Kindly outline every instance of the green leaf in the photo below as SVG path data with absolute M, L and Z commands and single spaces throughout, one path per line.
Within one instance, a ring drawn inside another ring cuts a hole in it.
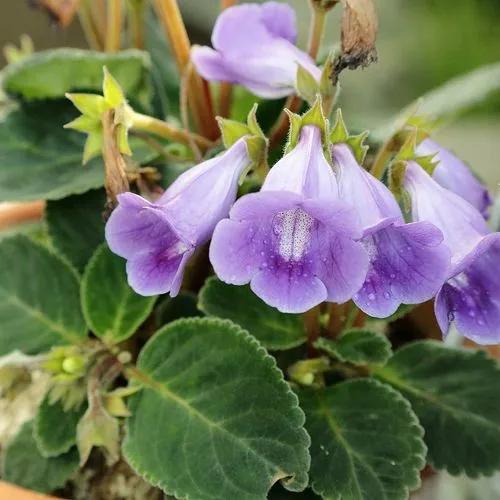
M 250 500 L 264 500 L 268 491 L 276 481 L 281 480 L 286 488 L 293 491 L 301 491 L 307 486 L 308 454 L 309 437 L 303 428 L 304 415 L 298 406 L 298 402 L 275 363 L 253 337 L 233 323 L 213 318 L 196 318 L 177 321 L 160 330 L 146 345 L 138 359 L 138 373 L 132 374 L 143 384 L 143 390 L 131 397 L 127 436 L 123 447 L 125 457 L 136 471 L 153 484 L 176 497 L 203 500 L 218 498 Z
M 3 463 L 2 479 L 25 488 L 45 493 L 50 493 L 56 489 L 62 487 L 78 468 L 78 454 L 75 447 L 59 457 L 45 458 L 40 454 L 33 436 L 33 422 L 27 422 L 6 448 Z
M 305 342 L 305 331 L 301 315 L 295 315 L 282 313 L 266 304 L 251 291 L 249 286 L 238 286 L 228 285 L 214 278 L 209 278 L 201 290 L 199 296 L 199 308 L 208 315 L 229 319 L 243 327 L 259 340 L 267 348 L 273 350 L 289 349 Z
M 377 369 L 375 373 L 378 378 L 389 383 L 409 399 L 425 430 L 425 440 L 428 447 L 428 459 L 435 469 L 445 469 L 453 475 L 464 473 L 473 477 L 483 474 L 488 475 L 500 469 L 500 400 L 497 395 L 500 384 L 500 370 L 496 362 L 480 351 L 454 349 L 434 341 L 419 341 L 411 343 L 397 351 L 386 366 Z
M 86 405 L 82 405 L 78 408 L 65 411 L 61 401 L 57 401 L 51 405 L 50 399 L 47 395 L 39 407 L 38 412 L 33 423 L 33 435 L 40 453 L 45 457 L 54 457 L 69 451 L 76 443 L 76 427 L 86 408 Z
M 300 392 L 301 405 L 306 414 L 306 427 L 311 436 L 311 481 L 313 490 L 324 498 L 358 500 L 396 500 L 408 498 L 409 491 L 416 489 L 420 483 L 419 471 L 425 464 L 425 446 L 422 440 L 423 432 L 409 404 L 400 394 L 389 387 L 372 379 L 356 379 L 318 390 L 304 390 Z
M 63 129 L 63 125 L 75 115 L 70 102 L 40 103 L 25 105 L 9 114 L 0 124 L 0 201 L 19 201 L 43 199 L 59 199 L 74 194 L 82 193 L 90 189 L 101 187 L 104 181 L 102 161 L 98 159 L 91 161 L 83 168 L 82 163 L 82 154 L 85 137 L 77 132 Z
M 128 286 L 125 260 L 113 254 L 104 244 L 97 250 L 87 266 L 82 280 L 81 291 L 83 313 L 88 324 L 93 333 L 109 343 L 118 343 L 131 336 L 149 315 L 153 307 L 156 297 L 145 297 L 137 294 Z
M 328 339 L 321 337 L 314 343 L 315 347 L 324 351 L 328 354 L 344 362 L 348 362 L 359 365 L 372 364 L 383 364 L 388 360 L 391 355 L 391 345 L 388 339 L 383 335 L 367 330 L 354 328 L 348 330 L 335 340 Z
M 104 190 L 92 190 L 80 195 L 76 195 L 55 201 L 49 201 L 46 207 L 45 216 L 51 241 L 53 245 L 61 254 L 65 255 L 78 270 L 82 271 L 98 245 L 104 241 L 104 226 L 103 213 L 106 202 L 106 196 Z
M 29 100 L 33 99 L 62 98 L 65 94 L 76 90 L 102 92 L 103 76 L 103 66 L 107 67 L 120 84 L 127 95 L 133 96 L 144 102 L 149 97 L 148 75 L 150 63 L 148 55 L 144 52 L 136 50 L 127 50 L 112 54 L 71 48 L 60 48 L 35 53 L 14 64 L 9 65 L 3 72 L 3 87 L 6 92 L 13 95 L 19 95 L 23 98 Z
M 0 356 L 15 350 L 19 350 L 26 354 L 33 354 L 45 351 L 54 345 L 78 343 L 86 338 L 86 326 L 80 308 L 78 276 L 66 262 L 46 248 L 30 240 L 24 236 L 15 236 L 0 241 Z

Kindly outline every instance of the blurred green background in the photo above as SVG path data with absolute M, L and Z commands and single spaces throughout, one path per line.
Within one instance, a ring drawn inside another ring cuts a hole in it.
M 500 61 L 500 0 L 375 0 L 379 14 L 378 63 L 364 70 L 343 73 L 341 103 L 348 123 L 365 128 L 374 127 L 388 119 L 403 106 L 420 95 L 452 77 L 485 64 Z M 494 191 L 498 192 L 500 180 L 500 95 L 482 107 L 441 130 L 437 138 L 464 159 L 482 176 Z M 77 22 L 64 31 L 52 25 L 45 14 L 29 7 L 29 2 L 24 0 L 12 1 L 0 0 L 0 45 L 18 40 L 21 33 L 31 34 L 37 49 L 63 45 L 81 47 L 86 46 Z M 219 0 L 179 0 L 193 41 L 199 43 L 207 43 L 219 8 Z M 309 20 L 308 0 L 289 0 L 296 9 L 300 33 L 300 44 L 305 45 Z M 336 8 L 329 16 L 324 44 L 325 50 L 338 43 L 340 8 Z

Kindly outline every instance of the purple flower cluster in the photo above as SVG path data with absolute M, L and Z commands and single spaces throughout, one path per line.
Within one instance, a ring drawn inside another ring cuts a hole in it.
M 406 161 L 402 186 L 411 197 L 411 221 L 407 221 L 390 189 L 361 166 L 347 141 L 327 145 L 321 127 L 304 123 L 298 133 L 295 146 L 277 162 L 269 172 L 260 191 L 237 198 L 238 182 L 252 164 L 248 135 L 241 138 L 224 153 L 189 169 L 154 203 L 132 193 L 121 194 L 106 227 L 106 237 L 111 250 L 126 259 L 129 285 L 141 295 L 178 294 L 186 265 L 197 248 L 210 240 L 210 260 L 218 277 L 227 284 L 248 285 L 266 303 L 286 313 L 302 313 L 325 301 L 341 303 L 351 300 L 370 316 L 382 318 L 392 315 L 401 304 L 416 304 L 435 298 L 435 314 L 445 336 L 453 321 L 461 334 L 481 344 L 500 343 L 500 233 L 491 233 L 485 220 L 491 200 L 488 193 L 463 162 L 428 138 L 419 144 L 416 155 L 436 154 L 437 164 L 432 177 L 415 161 Z M 312 60 L 295 46 L 296 33 L 294 13 L 286 4 L 271 2 L 261 5 L 249 4 L 227 9 L 218 19 L 212 36 L 213 48 L 196 47 L 191 57 L 204 78 L 239 83 L 261 97 L 276 98 L 293 93 L 299 64 L 318 79 L 321 73 Z

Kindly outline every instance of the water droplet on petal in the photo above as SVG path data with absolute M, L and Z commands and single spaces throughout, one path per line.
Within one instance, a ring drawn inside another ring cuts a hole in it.
M 368 295 L 368 299 L 371 301 L 375 300 L 375 294 L 371 293 Z
M 395 279 L 396 278 L 396 274 L 395 273 L 391 273 L 390 276 L 391 279 Z
M 476 312 L 473 310 L 469 310 L 469 315 L 470 317 L 474 317 L 476 316 Z
M 479 320 L 478 318 L 477 323 L 479 326 L 483 326 L 485 324 L 484 320 L 480 319 Z
M 388 299 L 392 296 L 391 295 L 387 290 L 385 293 L 384 291 L 384 296 L 387 300 Z

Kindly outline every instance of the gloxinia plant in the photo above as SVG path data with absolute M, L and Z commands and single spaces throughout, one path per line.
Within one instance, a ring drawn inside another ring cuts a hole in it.
M 0 123 L 0 201 L 26 202 L 20 209 L 36 220 L 5 230 L 0 210 L 0 379 L 2 479 L 34 490 L 68 498 L 152 498 L 203 500 L 314 498 L 346 500 L 406 499 L 434 474 L 486 476 L 500 470 L 500 367 L 484 350 L 500 343 L 500 235 L 490 225 L 491 193 L 467 165 L 434 140 L 435 126 L 444 122 L 442 114 L 481 100 L 478 92 L 500 87 L 500 65 L 488 66 L 426 96 L 372 131 L 363 131 L 363 109 L 356 111 L 357 132 L 350 134 L 337 101 L 345 71 L 375 60 L 376 12 L 372 0 L 310 0 L 311 21 L 307 47 L 298 46 L 295 10 L 284 2 L 244 3 L 226 1 L 212 31 L 212 47 L 192 46 L 175 0 L 128 1 L 126 13 L 112 0 L 103 19 L 99 0 L 70 3 L 50 2 L 51 15 L 65 23 L 77 12 L 93 50 L 60 49 L 32 53 L 31 43 L 5 51 L 10 60 L 0 79 L 8 105 Z M 338 35 L 340 49 L 319 51 L 325 27 Z M 338 29 L 330 10 L 342 10 Z

